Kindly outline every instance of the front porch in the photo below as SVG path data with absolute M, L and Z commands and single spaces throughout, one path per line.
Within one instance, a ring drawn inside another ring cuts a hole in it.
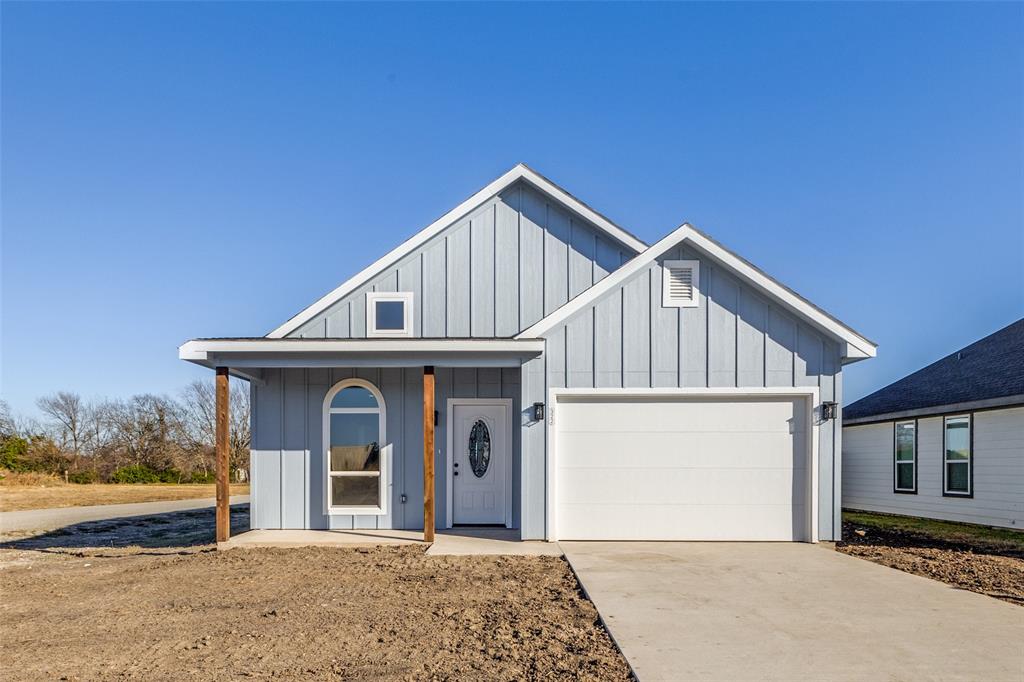
M 227 485 L 227 375 L 249 379 L 252 392 L 251 526 L 254 531 L 290 531 L 291 535 L 276 535 L 273 543 L 356 544 L 370 536 L 374 545 L 435 539 L 435 532 L 464 524 L 499 526 L 503 537 L 477 538 L 496 542 L 513 535 L 518 541 L 523 508 L 543 504 L 543 490 L 523 490 L 521 443 L 525 428 L 544 425 L 523 408 L 522 365 L 543 353 L 543 341 L 426 339 L 392 340 L 224 339 L 189 342 L 181 348 L 181 358 L 217 370 L 217 475 Z M 218 513 L 218 543 L 229 541 L 227 525 Z M 252 536 L 246 542 L 261 542 L 261 536 Z M 227 504 L 218 497 L 218 511 Z M 464 540 L 462 532 L 449 537 Z
M 320 546 L 349 547 L 370 547 L 404 545 L 425 545 L 422 532 L 406 530 L 361 530 L 341 531 L 301 530 L 251 530 L 235 536 L 224 542 L 218 544 L 218 549 L 252 548 L 257 547 L 297 547 Z M 496 528 L 456 528 L 437 531 L 427 550 L 427 555 L 505 555 L 528 556 L 562 556 L 562 551 L 558 544 L 544 541 L 521 541 L 518 529 Z

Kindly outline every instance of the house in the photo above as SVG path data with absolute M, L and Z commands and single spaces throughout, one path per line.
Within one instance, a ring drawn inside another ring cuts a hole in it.
M 844 410 L 842 450 L 842 500 L 846 508 L 1024 529 L 1024 318 L 851 404 Z
M 263 529 L 422 529 L 429 540 L 437 526 L 496 525 L 519 530 L 521 539 L 769 540 L 814 541 L 839 537 L 841 430 L 835 426 L 835 405 L 841 401 L 843 365 L 876 355 L 875 344 L 686 223 L 649 246 L 533 170 L 520 164 L 262 338 L 195 339 L 180 346 L 180 358 L 216 369 L 223 402 L 229 373 L 252 382 L 251 525 Z M 220 538 L 226 538 L 226 478 L 222 486 Z

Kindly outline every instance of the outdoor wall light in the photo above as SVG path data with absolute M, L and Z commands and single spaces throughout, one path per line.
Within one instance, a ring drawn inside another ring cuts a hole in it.
M 534 421 L 544 421 L 544 408 L 545 406 L 543 402 L 535 402 L 532 406 L 532 415 Z
M 821 416 L 823 421 L 835 419 L 837 415 L 837 403 L 833 401 L 823 401 L 821 405 Z

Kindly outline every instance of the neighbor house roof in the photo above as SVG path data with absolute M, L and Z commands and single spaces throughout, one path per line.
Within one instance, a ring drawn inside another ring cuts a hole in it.
M 541 338 L 548 332 L 625 282 L 674 247 L 684 242 L 722 264 L 746 281 L 758 287 L 760 291 L 833 338 L 844 344 L 842 355 L 845 363 L 876 356 L 877 345 L 850 327 L 812 303 L 688 223 L 685 223 L 623 265 L 602 280 L 518 335 L 517 339 Z
M 961 349 L 849 405 L 843 412 L 844 423 L 848 424 L 940 413 L 964 409 L 974 409 L 1024 403 L 1024 318 L 996 332 Z
M 520 163 L 366 268 L 355 275 L 269 333 L 267 338 L 283 338 L 348 294 L 357 289 L 389 266 L 395 263 L 481 205 L 517 182 L 522 181 L 529 183 L 587 220 L 618 242 L 635 252 L 641 252 L 647 248 L 647 244 L 548 179 L 524 164 Z

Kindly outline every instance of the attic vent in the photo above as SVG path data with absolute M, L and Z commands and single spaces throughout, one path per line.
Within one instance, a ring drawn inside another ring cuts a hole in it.
M 693 260 L 680 260 L 676 261 L 665 261 L 663 265 L 663 307 L 694 307 L 698 306 L 699 280 L 699 261 Z

